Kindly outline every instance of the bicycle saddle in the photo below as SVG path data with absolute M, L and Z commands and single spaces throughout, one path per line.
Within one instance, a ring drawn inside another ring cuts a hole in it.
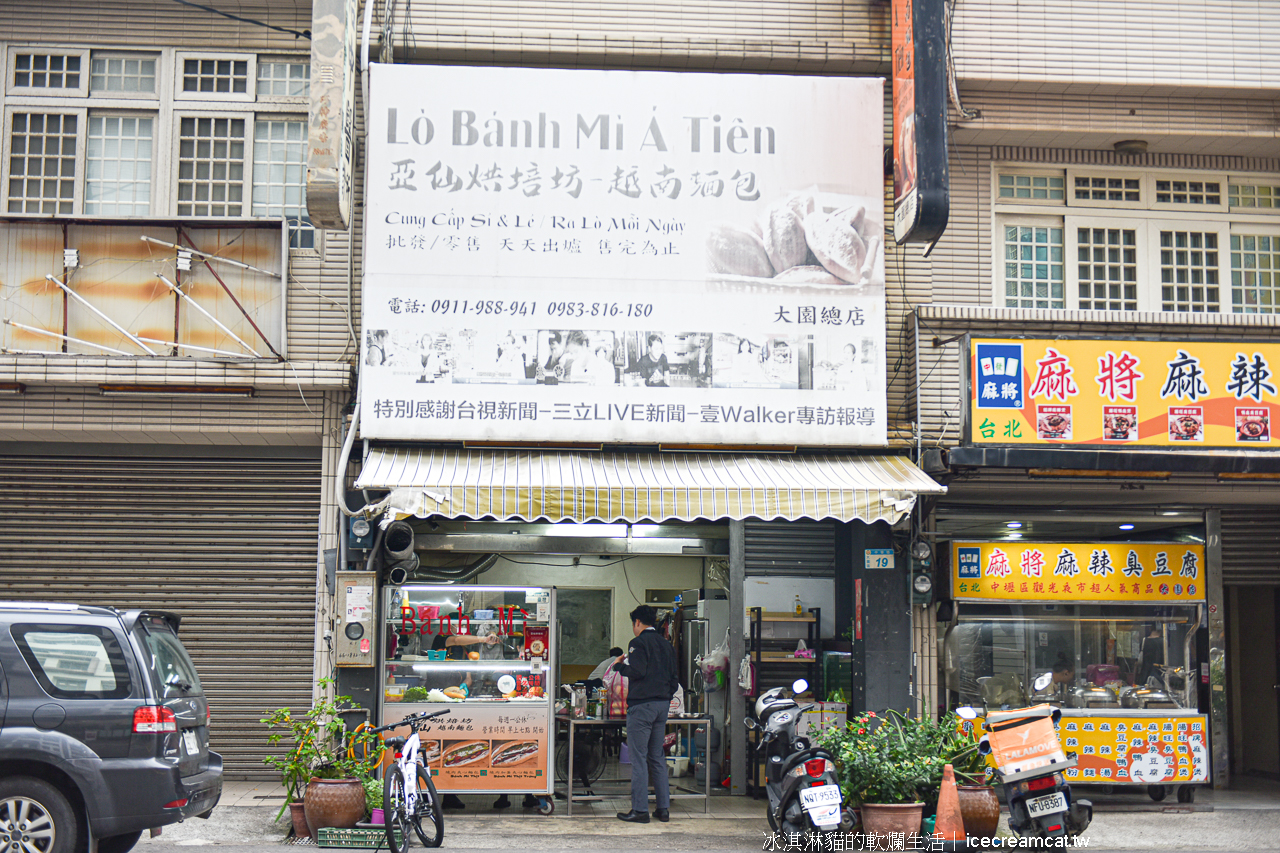
M 405 737 L 393 737 L 385 739 L 385 746 L 386 748 L 398 750 L 404 746 L 407 740 Z

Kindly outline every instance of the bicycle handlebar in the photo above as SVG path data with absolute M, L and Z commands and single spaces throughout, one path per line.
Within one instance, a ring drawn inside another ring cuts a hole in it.
M 434 712 L 424 712 L 420 714 L 410 715 L 397 722 L 388 724 L 380 727 L 370 729 L 369 732 L 375 734 L 395 729 L 407 725 L 414 728 L 428 720 L 434 719 L 451 713 L 451 709 L 444 709 Z

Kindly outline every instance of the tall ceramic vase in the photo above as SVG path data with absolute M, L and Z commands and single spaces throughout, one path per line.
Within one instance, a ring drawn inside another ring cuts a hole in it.
M 974 837 L 994 837 L 1000 818 L 1000 805 L 995 789 L 985 785 L 959 785 L 957 789 L 964 828 L 967 836 Z
M 292 826 L 295 836 L 299 838 L 307 838 L 311 837 L 311 832 L 306 820 L 304 803 L 300 801 L 289 803 Z

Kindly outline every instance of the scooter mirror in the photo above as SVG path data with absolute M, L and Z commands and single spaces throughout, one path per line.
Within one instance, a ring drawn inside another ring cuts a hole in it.
M 1042 691 L 1048 688 L 1052 682 L 1052 673 L 1048 672 L 1037 677 L 1033 683 L 1034 687 L 1037 692 Z
M 809 686 L 808 682 L 804 678 L 795 680 L 792 686 L 792 690 L 794 694 L 800 694 L 805 692 Z
M 956 714 L 963 719 L 968 720 L 974 720 L 980 715 L 976 708 L 969 706 L 964 706 L 956 708 Z

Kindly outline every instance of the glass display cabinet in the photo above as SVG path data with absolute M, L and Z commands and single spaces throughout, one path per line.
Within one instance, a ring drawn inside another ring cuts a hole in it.
M 382 725 L 415 713 L 448 709 L 451 713 L 435 722 L 421 735 L 425 761 L 441 793 L 532 793 L 548 804 L 552 791 L 553 728 L 552 721 L 556 666 L 552 627 L 557 613 L 555 588 L 407 584 L 384 588 L 381 669 L 383 686 Z

